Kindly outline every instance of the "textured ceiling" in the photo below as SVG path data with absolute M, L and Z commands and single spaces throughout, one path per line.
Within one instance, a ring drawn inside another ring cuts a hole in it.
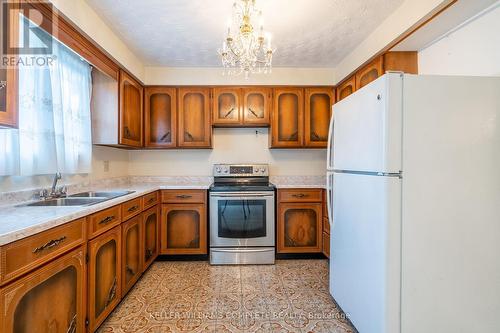
M 224 38 L 226 22 L 231 15 L 232 0 L 99 0 L 86 0 L 89 4 L 144 63 L 151 66 L 186 67 L 216 67 L 221 65 L 216 51 Z M 272 33 L 274 45 L 277 49 L 272 66 L 285 67 L 334 67 L 404 1 L 402 0 L 257 0 L 259 6 L 263 11 L 265 30 Z

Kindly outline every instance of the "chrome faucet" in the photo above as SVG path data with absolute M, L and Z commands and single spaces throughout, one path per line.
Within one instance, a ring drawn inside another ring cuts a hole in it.
M 67 191 L 67 190 L 66 186 L 62 186 L 61 188 L 57 189 L 57 184 L 58 182 L 62 177 L 61 173 L 57 172 L 54 177 L 50 193 L 49 194 L 48 190 L 44 189 L 39 193 L 39 197 L 44 200 L 56 198 L 66 197 Z

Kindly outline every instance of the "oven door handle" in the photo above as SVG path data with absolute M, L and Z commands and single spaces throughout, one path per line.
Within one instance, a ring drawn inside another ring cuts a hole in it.
M 242 198 L 255 197 L 272 197 L 275 195 L 273 194 L 257 194 L 239 193 L 235 193 L 233 194 L 212 194 L 209 196 L 216 198 L 225 198 L 229 197 L 233 198 L 238 197 Z
M 229 249 L 225 249 L 211 248 L 211 251 L 216 252 L 228 252 L 233 253 L 237 252 L 241 253 L 245 252 L 249 253 L 258 252 L 267 252 L 271 250 L 269 248 L 261 249 L 247 249 L 239 248 Z

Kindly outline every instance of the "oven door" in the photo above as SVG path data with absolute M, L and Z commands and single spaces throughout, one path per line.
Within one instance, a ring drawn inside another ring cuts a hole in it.
M 263 246 L 274 246 L 275 242 L 275 231 L 274 192 L 210 192 L 210 247 L 226 247 L 236 246 L 240 247 Z

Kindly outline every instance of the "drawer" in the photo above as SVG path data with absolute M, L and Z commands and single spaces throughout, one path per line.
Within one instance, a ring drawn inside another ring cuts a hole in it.
M 143 196 L 143 209 L 145 210 L 156 205 L 159 201 L 159 197 L 158 192 L 154 192 Z
M 322 251 L 325 256 L 329 258 L 330 256 L 330 235 L 324 232 L 323 235 L 323 251 Z
M 162 202 L 165 203 L 205 203 L 206 199 L 206 192 L 203 190 L 162 190 Z
M 142 198 L 137 198 L 126 202 L 122 204 L 122 220 L 125 221 L 138 214 L 141 213 L 142 209 Z
M 91 239 L 116 226 L 120 224 L 122 220 L 121 215 L 121 205 L 115 206 L 91 215 L 89 216 L 88 238 Z
M 278 189 L 278 201 L 281 202 L 322 202 L 322 189 Z
M 78 246 L 86 241 L 85 232 L 86 222 L 86 218 L 82 218 L 48 230 L 15 242 L 5 245 L 0 248 L 1 261 L 0 272 L 0 281 L 2 285 L 26 272 L 30 271 L 56 257 Z
M 323 220 L 323 232 L 325 232 L 329 234 L 330 234 L 330 226 L 329 219 L 326 217 L 324 217 Z

